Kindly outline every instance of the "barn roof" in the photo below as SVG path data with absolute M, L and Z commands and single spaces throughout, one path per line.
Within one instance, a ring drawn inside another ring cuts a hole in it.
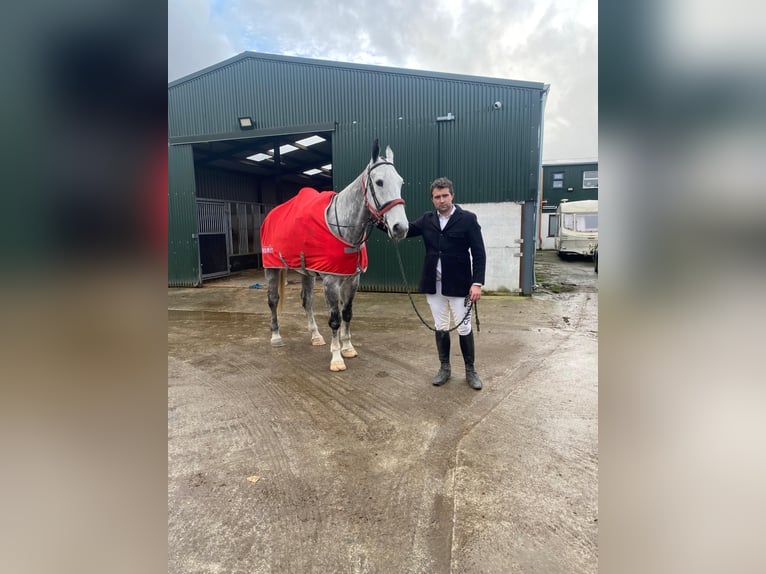
M 369 71 L 378 73 L 451 80 L 475 83 L 482 83 L 525 88 L 544 89 L 546 84 L 538 82 L 523 81 L 489 77 L 419 70 L 375 65 L 350 63 L 333 61 L 246 51 L 228 59 L 168 83 L 169 88 L 185 83 L 238 62 L 250 59 L 268 60 L 292 64 L 301 64 L 319 66 L 325 66 L 331 68 Z

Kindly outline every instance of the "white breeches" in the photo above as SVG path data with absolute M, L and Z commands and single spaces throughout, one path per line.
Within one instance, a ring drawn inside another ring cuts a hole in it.
M 468 335 L 471 331 L 471 312 L 469 312 L 470 302 L 464 297 L 449 297 L 442 295 L 441 290 L 442 287 L 440 279 L 436 281 L 436 294 L 426 294 L 427 301 L 430 306 L 436 330 L 449 330 L 451 322 L 462 321 L 456 329 L 459 335 Z

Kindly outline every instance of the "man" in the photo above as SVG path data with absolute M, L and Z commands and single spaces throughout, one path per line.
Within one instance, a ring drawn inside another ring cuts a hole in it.
M 480 300 L 486 265 L 486 256 L 482 234 L 476 215 L 453 204 L 454 190 L 452 181 L 443 177 L 435 180 L 431 185 L 431 196 L 435 211 L 428 211 L 416 221 L 410 223 L 407 237 L 422 236 L 426 251 L 419 288 L 426 295 L 434 320 L 436 331 L 435 335 L 440 367 L 432 382 L 438 386 L 443 385 L 451 377 L 450 352 L 450 311 L 457 328 L 460 346 L 465 365 L 466 379 L 471 387 L 478 390 L 482 388 L 482 383 L 475 369 L 475 347 L 471 324 L 470 303 Z

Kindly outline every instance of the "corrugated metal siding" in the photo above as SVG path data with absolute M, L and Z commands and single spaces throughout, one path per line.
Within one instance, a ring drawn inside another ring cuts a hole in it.
M 379 137 L 383 149 L 389 143 L 394 150 L 396 167 L 405 180 L 403 194 L 411 221 L 432 207 L 429 192 L 430 181 L 443 175 L 455 181 L 457 203 L 522 201 L 536 198 L 539 164 L 540 100 L 543 84 L 466 77 L 344 64 L 336 65 L 249 53 L 226 64 L 169 86 L 169 137 L 199 136 L 236 132 L 238 115 L 252 115 L 258 130 L 337 122 L 333 138 L 333 178 L 337 192 L 358 176 L 369 160 L 372 139 Z M 375 229 L 369 242 L 370 268 L 362 277 L 363 289 L 402 291 L 403 287 L 396 255 L 387 237 Z M 411 288 L 418 282 L 423 251 L 419 240 L 408 240 L 399 244 Z M 456 121 L 437 123 L 436 118 L 452 112 Z M 503 102 L 500 111 L 492 108 L 495 101 Z
M 574 201 L 598 199 L 598 188 L 582 189 L 583 171 L 598 171 L 598 163 L 578 163 L 576 164 L 552 164 L 543 166 L 543 199 L 548 201 L 543 205 L 548 207 L 558 206 L 562 198 Z M 564 172 L 563 188 L 553 188 L 553 173 Z M 569 187 L 574 189 L 568 192 Z
M 196 192 L 198 198 L 250 202 L 260 202 L 258 191 L 259 187 L 258 178 L 247 174 L 231 172 L 206 168 L 198 168 L 196 175 Z
M 172 287 L 197 287 L 201 282 L 199 263 L 199 252 L 197 236 L 197 212 L 192 149 L 189 144 L 179 146 L 170 146 L 168 152 L 168 170 L 169 178 L 168 201 L 168 285 Z
M 322 64 L 309 65 L 249 57 L 169 89 L 169 135 L 175 137 L 236 132 L 238 115 L 252 115 L 259 130 L 337 121 L 339 138 L 350 140 L 339 142 L 335 163 L 336 177 L 343 181 L 350 180 L 358 162 L 341 154 L 344 148 L 367 150 L 373 135 L 386 140 L 386 135 L 398 132 L 404 137 L 437 127 L 436 117 L 452 112 L 457 120 L 438 124 L 437 137 L 421 143 L 430 146 L 442 146 L 438 168 L 454 170 L 453 179 L 469 182 L 473 201 L 515 201 L 529 198 L 531 185 L 528 164 L 537 160 L 537 136 L 540 120 L 540 90 L 511 86 L 498 79 L 498 84 L 476 83 L 400 73 L 337 68 Z M 491 108 L 494 100 L 504 103 L 501 111 Z M 485 169 L 488 164 L 498 169 Z
M 404 96 L 391 95 L 389 99 L 400 103 L 399 109 L 390 109 L 388 118 L 358 115 L 339 122 L 334 137 L 334 177 L 339 189 L 357 177 L 369 157 L 370 141 L 379 136 L 382 146 L 390 144 L 394 152 L 397 169 L 405 180 L 403 191 L 409 217 L 412 221 L 431 208 L 429 184 L 438 176 L 447 176 L 455 182 L 456 202 L 472 203 L 514 201 L 536 198 L 538 178 L 538 136 L 540 109 L 539 92 L 524 89 L 419 79 L 415 89 L 410 87 L 411 78 L 389 79 Z M 380 291 L 404 291 L 404 284 L 395 251 L 388 238 L 375 230 L 368 244 L 370 267 L 362 277 L 362 289 Z M 403 241 L 399 247 L 410 289 L 416 289 L 424 254 L 421 239 Z M 457 117 L 453 122 L 437 122 L 436 118 L 451 112 Z M 501 110 L 493 110 L 494 101 L 504 102 Z

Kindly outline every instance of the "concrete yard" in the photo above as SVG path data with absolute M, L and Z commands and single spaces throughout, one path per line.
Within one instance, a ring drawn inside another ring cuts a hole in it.
M 291 276 L 280 327 L 286 346 L 272 349 L 263 273 L 252 271 L 207 283 L 200 289 L 168 289 L 168 533 L 170 574 L 223 573 L 596 573 L 598 564 L 598 277 L 590 260 L 559 260 L 554 252 L 537 252 L 537 289 L 532 297 L 486 294 L 478 304 L 480 331 L 476 333 L 477 368 L 485 387 L 479 392 L 467 387 L 456 333 L 452 334 L 452 378 L 443 388 L 430 385 L 438 366 L 434 336 L 417 318 L 406 294 L 359 293 L 355 299 L 351 338 L 360 356 L 346 361 L 347 371 L 331 372 L 327 315 L 318 280 L 315 302 L 317 321 L 328 345 L 312 348 L 300 302 L 298 276 Z M 425 297 L 414 295 L 420 313 L 431 320 Z

